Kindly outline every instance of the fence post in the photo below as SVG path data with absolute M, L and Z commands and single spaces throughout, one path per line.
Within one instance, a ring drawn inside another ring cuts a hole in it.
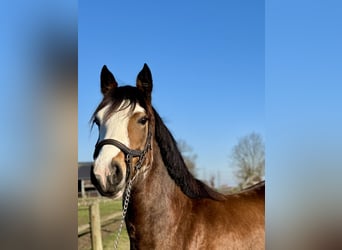
M 102 247 L 101 228 L 100 213 L 99 207 L 99 203 L 97 202 L 95 202 L 90 205 L 90 209 L 89 213 L 90 217 L 91 235 L 92 249 L 95 250 L 100 250 L 104 249 Z

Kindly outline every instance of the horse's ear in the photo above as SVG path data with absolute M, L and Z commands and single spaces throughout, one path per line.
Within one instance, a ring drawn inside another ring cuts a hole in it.
M 150 70 L 146 63 L 145 63 L 142 70 L 139 73 L 137 77 L 136 84 L 137 88 L 141 90 L 145 95 L 146 99 L 149 101 L 151 101 L 151 94 L 153 86 L 153 84 L 152 75 Z
M 101 91 L 103 95 L 105 95 L 112 89 L 117 87 L 118 85 L 113 75 L 108 69 L 106 66 L 107 65 L 104 65 L 101 71 Z

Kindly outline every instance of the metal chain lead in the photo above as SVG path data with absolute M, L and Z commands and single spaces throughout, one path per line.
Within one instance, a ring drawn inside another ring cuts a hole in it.
M 114 244 L 114 249 L 118 249 L 118 243 L 121 235 L 125 217 L 127 212 L 130 199 L 132 184 L 139 172 L 145 159 L 146 153 L 150 150 L 152 149 L 150 140 L 152 135 L 149 130 L 147 141 L 144 150 L 142 151 L 138 161 L 134 168 L 135 168 L 136 171 L 133 177 L 128 182 L 125 194 L 125 198 L 123 204 L 123 209 L 121 222 L 118 231 Z M 126 164 L 128 165 L 128 169 L 132 168 L 131 167 L 132 159 L 132 155 L 128 154 L 126 156 Z
M 116 249 L 118 248 L 118 244 L 121 234 L 124 222 L 125 217 L 127 212 L 129 202 L 131 193 L 131 190 L 132 184 L 138 173 L 140 169 L 139 167 L 137 170 L 137 171 L 133 177 L 128 183 L 127 187 L 124 201 L 123 205 L 123 209 L 121 222 L 116 237 L 114 245 L 114 249 Z

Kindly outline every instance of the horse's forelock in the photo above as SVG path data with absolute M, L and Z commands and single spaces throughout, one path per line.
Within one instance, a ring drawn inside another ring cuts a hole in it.
M 146 110 L 148 110 L 148 104 L 145 100 L 143 94 L 138 88 L 130 86 L 123 86 L 111 90 L 108 94 L 104 96 L 101 102 L 96 109 L 91 118 L 93 122 L 97 112 L 103 108 L 109 105 L 106 113 L 104 119 L 107 120 L 115 111 L 122 110 L 128 108 L 132 111 L 134 110 L 136 105 L 138 104 Z

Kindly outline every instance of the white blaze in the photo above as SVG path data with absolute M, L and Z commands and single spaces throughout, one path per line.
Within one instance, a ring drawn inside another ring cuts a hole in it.
M 130 147 L 130 144 L 128 134 L 128 124 L 130 116 L 130 108 L 120 109 L 124 103 L 117 109 L 120 111 L 114 112 L 104 123 L 104 117 L 110 105 L 108 105 L 99 111 L 96 115 L 100 123 L 99 134 L 99 141 L 106 139 L 114 139 L 122 143 L 128 147 Z M 110 175 L 110 169 L 111 163 L 113 158 L 117 156 L 120 151 L 121 150 L 112 145 L 104 145 L 101 149 L 98 156 L 94 162 L 94 174 L 100 176 L 102 180 L 102 182 L 106 187 L 106 177 Z M 144 112 L 143 108 L 137 104 L 132 114 L 139 112 Z M 125 179 L 125 175 L 123 179 Z

